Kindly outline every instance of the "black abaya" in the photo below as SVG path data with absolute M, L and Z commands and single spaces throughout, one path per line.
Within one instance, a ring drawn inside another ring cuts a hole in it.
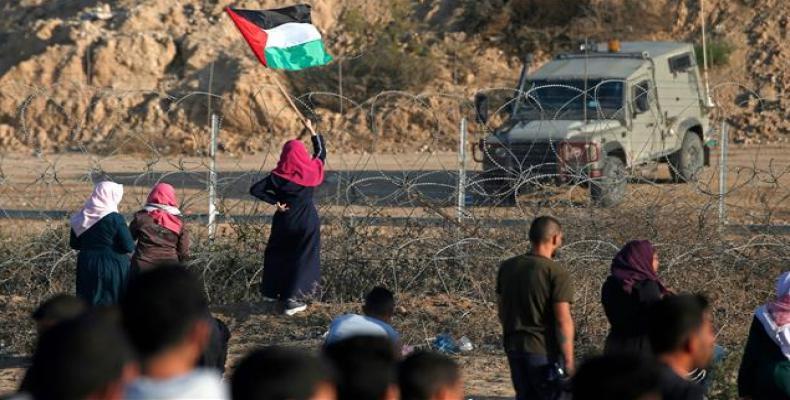
M 264 267 L 260 290 L 263 296 L 281 300 L 296 299 L 313 294 L 317 289 L 320 279 L 320 220 L 313 201 L 314 188 L 300 185 L 278 176 L 271 174 L 251 187 L 250 194 L 270 204 L 281 203 L 287 205 L 288 211 L 276 212 L 273 218 L 271 231 L 264 255 Z M 325 161 L 326 154 L 323 137 L 319 135 L 313 137 L 314 157 Z

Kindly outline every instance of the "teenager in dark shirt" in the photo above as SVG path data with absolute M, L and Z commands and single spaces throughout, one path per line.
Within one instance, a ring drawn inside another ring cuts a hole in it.
M 539 217 L 531 225 L 529 235 L 532 246 L 530 253 L 506 260 L 500 266 L 497 279 L 497 287 L 499 316 L 503 329 L 503 345 L 507 355 L 517 399 L 558 399 L 561 394 L 562 369 L 572 375 L 574 368 L 574 328 L 570 308 L 574 295 L 570 274 L 565 268 L 552 260 L 556 251 L 562 244 L 562 231 L 559 222 L 551 217 Z
M 649 357 L 652 353 L 647 335 L 648 315 L 649 307 L 669 292 L 658 278 L 657 273 L 659 265 L 658 256 L 652 244 L 646 240 L 630 241 L 619 251 L 612 261 L 611 274 L 602 287 L 602 303 L 611 328 L 606 340 L 605 354 L 631 353 Z
M 659 301 L 651 308 L 648 333 L 651 346 L 659 363 L 659 385 L 663 400 L 702 400 L 704 396 L 704 387 L 684 378 L 694 369 L 708 367 L 714 354 L 715 338 L 711 314 L 707 299 L 699 295 L 679 295 L 669 296 Z

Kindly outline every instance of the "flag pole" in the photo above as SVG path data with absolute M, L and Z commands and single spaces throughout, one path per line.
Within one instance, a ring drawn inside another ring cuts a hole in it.
M 265 69 L 267 75 L 274 83 L 297 115 L 297 116 L 304 127 L 309 129 L 306 122 L 306 117 L 302 113 L 297 107 L 293 101 L 290 96 L 284 88 L 275 74 L 270 73 L 268 68 Z

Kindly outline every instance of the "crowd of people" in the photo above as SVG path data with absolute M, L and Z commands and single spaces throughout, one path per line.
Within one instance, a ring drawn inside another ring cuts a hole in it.
M 404 345 L 393 323 L 396 295 L 382 286 L 368 292 L 361 312 L 338 316 L 330 323 L 322 347 L 314 350 L 272 346 L 250 351 L 226 374 L 230 330 L 222 321 L 211 314 L 201 281 L 183 265 L 189 256 L 189 238 L 173 186 L 158 182 L 128 226 L 118 210 L 124 187 L 112 182 L 98 182 L 84 207 L 71 218 L 71 247 L 78 251 L 75 295 L 59 294 L 42 303 L 32 315 L 39 334 L 32 362 L 13 400 L 151 399 L 378 400 L 459 400 L 464 398 L 463 372 L 452 357 L 427 349 L 416 350 Z M 659 279 L 660 259 L 654 246 L 647 240 L 629 241 L 616 255 L 601 290 L 601 300 L 610 328 L 601 354 L 576 366 L 573 308 L 575 293 L 572 273 L 553 258 L 563 243 L 563 229 L 558 219 L 545 215 L 532 221 L 529 231 L 530 249 L 525 254 L 505 260 L 498 267 L 496 279 L 497 310 L 502 329 L 502 343 L 517 399 L 701 400 L 705 397 L 718 354 L 711 303 L 704 295 L 676 293 Z M 273 172 L 251 188 L 250 194 L 276 207 L 266 251 L 260 289 L 263 302 L 274 304 L 288 317 L 306 311 L 308 298 L 320 283 L 320 220 L 313 202 L 313 189 L 323 181 L 326 152 L 323 138 L 307 123 L 306 132 L 312 135 L 313 155 L 300 139 L 288 141 Z M 774 300 L 756 310 L 738 374 L 738 393 L 743 399 L 790 400 L 790 271 L 779 276 Z

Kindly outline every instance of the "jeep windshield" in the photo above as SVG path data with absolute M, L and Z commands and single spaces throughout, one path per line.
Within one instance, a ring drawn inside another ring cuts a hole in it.
M 537 80 L 529 81 L 525 87 L 525 94 L 517 104 L 516 120 L 560 119 L 569 120 L 583 120 L 586 114 L 587 119 L 621 119 L 623 114 L 625 86 L 623 80 L 603 79 L 589 79 L 585 84 L 585 80 Z M 585 85 L 587 90 L 585 95 Z

